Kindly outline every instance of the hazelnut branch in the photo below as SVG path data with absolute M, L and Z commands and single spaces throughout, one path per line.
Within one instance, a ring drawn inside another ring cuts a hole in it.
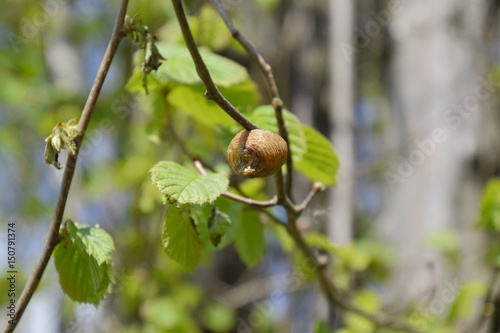
M 181 29 L 181 30 L 188 49 L 194 62 L 198 74 L 206 88 L 205 96 L 209 99 L 217 103 L 226 113 L 247 130 L 259 129 L 259 127 L 242 114 L 222 95 L 213 81 L 209 72 L 199 52 L 187 20 L 181 0 L 171 0 Z
M 17 326 L 40 281 L 54 249 L 60 240 L 59 231 L 71 185 L 75 169 L 80 146 L 89 123 L 101 89 L 119 44 L 122 39 L 125 35 L 123 28 L 124 21 L 128 4 L 128 0 L 121 0 L 119 10 L 116 17 L 113 32 L 97 74 L 78 123 L 77 130 L 78 135 L 74 138 L 75 150 L 74 154 L 68 154 L 57 203 L 53 217 L 43 249 L 38 261 L 26 285 L 23 290 L 17 303 L 17 308 L 16 317 L 13 324 L 6 323 L 2 332 L 7 333 L 13 332 Z
M 265 202 L 260 202 L 226 192 L 223 195 L 231 199 L 251 205 L 258 209 L 273 206 L 277 204 L 282 205 L 286 209 L 288 217 L 288 223 L 281 222 L 271 214 L 272 219 L 280 225 L 284 226 L 298 248 L 306 258 L 314 264 L 316 275 L 322 289 L 329 302 L 335 304 L 345 310 L 359 315 L 371 321 L 378 327 L 391 327 L 411 333 L 416 332 L 413 328 L 395 321 L 370 314 L 358 308 L 350 302 L 349 297 L 345 295 L 335 287 L 326 271 L 326 266 L 321 264 L 303 237 L 297 226 L 297 220 L 314 196 L 323 190 L 324 186 L 318 183 L 314 184 L 311 191 L 301 204 L 296 205 L 292 202 L 290 194 L 291 190 L 293 165 L 290 150 L 288 148 L 286 184 L 284 180 L 281 168 L 276 172 L 275 179 L 277 190 L 277 197 Z M 265 77 L 272 100 L 279 128 L 280 134 L 289 146 L 288 134 L 283 116 L 283 103 L 280 99 L 271 68 L 251 44 L 235 27 L 232 23 L 219 0 L 210 0 L 224 21 L 234 37 L 245 49 L 249 55 L 258 65 Z M 198 51 L 189 27 L 184 11 L 181 0 L 172 0 L 177 17 L 188 48 L 194 61 L 199 75 L 207 89 L 207 97 L 212 98 L 217 97 L 226 102 L 232 107 L 216 88 Z M 200 174 L 205 175 L 206 173 L 201 163 L 195 159 L 194 163 Z M 248 130 L 259 128 L 252 123 L 254 127 L 248 128 L 241 122 L 233 117 Z M 229 114 L 226 104 L 218 104 Z
M 234 39 L 238 41 L 245 50 L 251 59 L 256 63 L 264 78 L 266 83 L 266 87 L 271 98 L 273 107 L 274 107 L 280 134 L 288 145 L 288 153 L 286 166 L 287 170 L 286 180 L 285 184 L 286 194 L 291 198 L 292 179 L 293 163 L 289 141 L 289 137 L 287 128 L 283 118 L 283 103 L 280 97 L 271 67 L 252 44 L 235 26 L 229 17 L 222 4 L 219 0 L 210 0 L 231 33 Z

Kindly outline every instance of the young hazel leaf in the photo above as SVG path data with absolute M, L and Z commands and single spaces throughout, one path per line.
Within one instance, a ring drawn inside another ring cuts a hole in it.
M 201 82 L 190 54 L 186 47 L 182 45 L 178 45 L 166 42 L 158 42 L 156 45 L 160 54 L 168 60 L 153 74 L 160 82 L 167 83 L 167 81 L 172 81 L 183 84 L 199 84 Z M 200 53 L 208 69 L 215 84 L 222 87 L 228 87 L 240 83 L 249 76 L 245 68 L 239 64 L 229 59 L 213 53 L 206 49 L 200 49 Z
M 98 227 L 92 227 L 84 225 L 77 225 L 72 221 L 68 219 L 66 228 L 71 239 L 74 245 L 94 258 L 99 265 L 106 261 L 109 261 L 111 253 L 114 251 L 114 245 L 111 236 L 104 230 Z
M 168 210 L 166 216 L 162 232 L 162 241 L 164 249 L 170 258 L 178 263 L 188 271 L 193 271 L 195 266 L 199 263 L 202 246 L 201 241 L 195 229 L 194 223 L 189 214 L 189 208 L 185 206 L 178 209 L 175 205 L 171 205 Z
M 200 204 L 212 202 L 223 193 L 227 190 L 229 181 L 226 175 L 218 173 L 209 173 L 205 177 L 176 163 L 168 161 L 163 161 L 158 163 L 150 170 L 151 174 L 152 182 L 157 185 L 161 192 L 165 197 L 166 201 L 171 202 L 176 202 L 180 204 Z
M 66 227 L 66 233 L 61 241 L 56 247 L 54 251 L 55 264 L 59 274 L 60 283 L 65 294 L 75 301 L 90 303 L 97 305 L 102 298 L 110 291 L 113 280 L 112 276 L 110 255 L 114 248 L 112 239 L 104 230 L 76 224 L 68 220 Z
M 487 184 L 483 194 L 479 216 L 476 222 L 476 227 L 485 228 L 491 230 L 500 231 L 500 179 L 496 178 L 492 178 Z
M 222 125 L 234 125 L 235 121 L 224 112 L 219 107 L 216 103 L 207 99 L 204 95 L 205 88 L 199 85 L 187 86 L 182 85 L 176 87 L 168 94 L 167 98 L 168 102 L 174 106 L 174 107 L 183 111 L 192 117 L 198 122 L 207 126 Z
M 301 159 L 296 161 L 294 164 L 295 168 L 306 176 L 312 181 L 319 182 L 327 186 L 336 184 L 336 174 L 339 164 L 337 155 L 327 138 L 313 128 L 303 124 L 302 126 L 306 142 L 306 149 Z
M 253 211 L 248 211 L 243 213 L 239 228 L 236 235 L 235 244 L 236 249 L 240 257 L 245 264 L 250 267 L 259 262 L 263 255 L 265 250 L 264 233 L 263 228 L 257 213 Z

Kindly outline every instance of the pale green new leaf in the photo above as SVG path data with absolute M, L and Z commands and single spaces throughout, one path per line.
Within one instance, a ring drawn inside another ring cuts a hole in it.
M 327 138 L 310 126 L 302 125 L 303 131 L 305 135 L 306 149 L 301 159 L 297 159 L 293 166 L 305 175 L 311 180 L 316 182 L 320 182 L 327 186 L 336 184 L 336 174 L 339 164 L 338 158 L 336 153 Z
M 104 230 L 98 227 L 93 227 L 72 223 L 74 222 L 68 219 L 66 227 L 69 236 L 76 247 L 80 250 L 85 252 L 96 260 L 99 265 L 106 261 L 110 261 L 110 256 L 114 249 L 113 241 L 110 235 Z
M 153 75 L 161 82 L 172 81 L 183 84 L 197 84 L 201 82 L 190 54 L 186 46 L 173 44 L 165 42 L 159 42 L 155 44 L 163 57 L 167 59 Z M 213 80 L 218 86 L 227 87 L 240 83 L 249 76 L 245 68 L 239 64 L 229 59 L 213 53 L 206 49 L 200 49 L 200 53 L 210 73 Z
M 257 213 L 253 211 L 245 211 L 243 213 L 239 228 L 236 234 L 235 245 L 237 251 L 240 257 L 245 264 L 250 267 L 258 263 L 262 257 L 265 249 L 264 234 L 263 228 Z
M 236 122 L 229 116 L 214 102 L 207 99 L 204 95 L 204 87 L 197 85 L 194 86 L 179 86 L 175 88 L 168 94 L 167 98 L 168 102 L 176 108 L 181 110 L 188 114 L 200 123 L 208 126 L 221 125 L 232 125 Z
M 488 287 L 486 284 L 479 282 L 470 282 L 466 284 L 461 286 L 459 290 L 454 289 L 452 284 L 447 284 L 447 293 L 453 296 L 457 295 L 449 311 L 447 321 L 451 323 L 458 319 L 462 319 L 467 320 L 471 318 L 474 312 L 473 310 L 477 300 L 482 297 L 487 293 Z
M 200 204 L 214 201 L 218 197 L 227 190 L 229 182 L 228 178 L 225 174 L 217 173 L 208 173 L 205 177 L 196 172 L 186 168 L 174 162 L 167 161 L 163 161 L 158 163 L 150 170 L 151 174 L 152 182 L 157 185 L 167 202 L 176 202 L 180 204 Z
M 306 139 L 302 124 L 297 117 L 287 110 L 283 110 L 283 115 L 288 131 L 292 154 L 293 159 L 297 161 L 301 159 L 306 150 Z M 268 105 L 259 107 L 253 111 L 249 118 L 261 127 L 262 129 L 271 131 L 275 133 L 279 133 L 278 125 L 276 120 L 274 108 L 270 105 Z
M 215 125 L 236 125 L 235 121 L 213 101 L 207 99 L 204 94 L 206 90 L 204 86 L 200 84 L 194 85 L 180 85 L 174 88 L 167 96 L 167 101 L 175 108 L 181 110 L 190 116 L 198 122 L 212 128 Z M 256 86 L 249 78 L 239 83 L 226 88 L 221 87 L 220 90 L 224 96 L 235 108 L 244 113 L 247 113 L 255 108 L 259 101 L 259 97 Z
M 72 243 L 68 236 L 56 246 L 54 251 L 55 265 L 59 273 L 59 278 L 61 286 L 65 294 L 75 301 L 96 304 L 111 290 L 112 278 L 111 265 L 109 261 L 105 261 L 99 264 L 95 257 L 90 255 L 78 246 Z
M 487 184 L 483 194 L 479 216 L 477 220 L 476 225 L 478 227 L 486 228 L 490 230 L 500 231 L 500 179 L 494 178 L 489 180 Z
M 175 205 L 171 205 L 167 212 L 162 232 L 162 244 L 167 254 L 170 258 L 178 263 L 188 271 L 193 271 L 200 259 L 202 244 L 195 228 L 194 223 L 190 217 L 188 207 L 177 208 Z
M 325 322 L 319 321 L 314 324 L 314 328 L 313 332 L 316 333 L 330 333 L 330 331 L 327 324 Z

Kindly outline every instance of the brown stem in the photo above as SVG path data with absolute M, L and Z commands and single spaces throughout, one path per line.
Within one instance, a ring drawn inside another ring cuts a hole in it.
M 252 60 L 256 63 L 263 76 L 265 79 L 267 89 L 271 98 L 273 107 L 274 107 L 280 134 L 287 143 L 289 150 L 287 161 L 287 172 L 285 185 L 287 194 L 290 198 L 291 196 L 293 162 L 290 149 L 288 132 L 283 117 L 283 103 L 280 97 L 278 89 L 274 77 L 271 66 L 267 63 L 263 57 L 247 38 L 238 30 L 229 17 L 222 4 L 219 0 L 210 0 L 230 31 L 234 39 L 238 41 Z
M 188 23 L 181 0 L 171 0 L 188 49 L 194 62 L 197 72 L 199 76 L 206 88 L 206 92 L 205 94 L 207 98 L 217 103 L 226 113 L 247 130 L 260 129 L 257 125 L 252 122 L 242 114 L 222 95 L 213 81 L 209 72 L 199 52 Z
M 228 198 L 245 204 L 251 206 L 262 207 L 264 208 L 269 207 L 276 206 L 277 202 L 277 197 L 273 197 L 272 199 L 265 201 L 260 201 L 245 197 L 229 192 L 226 192 L 222 194 L 222 195 Z
M 75 169 L 80 146 L 82 141 L 104 81 L 120 42 L 124 35 L 122 30 L 128 4 L 128 0 L 122 0 L 116 18 L 113 33 L 104 56 L 83 110 L 78 125 L 78 135 L 75 139 L 76 147 L 75 155 L 69 154 L 66 163 L 58 199 L 53 217 L 43 249 L 38 261 L 26 285 L 23 290 L 17 303 L 16 312 L 16 317 L 13 321 L 13 325 L 8 321 L 4 327 L 3 333 L 8 333 L 13 332 L 17 326 L 40 281 L 54 249 L 59 241 L 59 231 L 63 216 Z
M 307 197 L 305 198 L 301 204 L 295 206 L 295 210 L 299 213 L 301 213 L 310 203 L 313 198 L 319 193 L 320 193 L 325 190 L 325 186 L 323 184 L 319 183 L 314 183 Z

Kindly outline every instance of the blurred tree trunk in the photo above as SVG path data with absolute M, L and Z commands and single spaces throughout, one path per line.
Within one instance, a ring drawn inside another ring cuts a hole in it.
M 479 255 L 475 250 L 480 240 L 472 230 L 476 212 L 479 190 L 472 167 L 478 152 L 478 139 L 481 133 L 481 113 L 492 94 L 494 88 L 488 81 L 488 76 L 485 72 L 486 49 L 484 36 L 488 2 L 484 0 L 472 1 L 462 0 L 418 1 L 396 1 L 401 5 L 391 11 L 389 30 L 393 43 L 389 61 L 388 88 L 393 123 L 390 127 L 396 129 L 388 138 L 388 146 L 396 151 L 385 174 L 387 189 L 385 200 L 386 206 L 378 221 L 378 231 L 383 240 L 397 249 L 399 258 L 388 287 L 392 300 L 396 302 L 427 296 L 432 300 L 439 288 L 447 281 L 454 283 L 457 277 L 477 278 L 481 276 L 477 266 L 480 265 Z M 428 236 L 440 230 L 451 230 L 458 233 L 461 267 L 454 271 L 446 269 L 447 263 L 437 251 L 429 245 Z
M 329 96 L 330 138 L 339 156 L 340 166 L 337 175 L 337 186 L 329 191 L 329 208 L 327 232 L 330 239 L 336 243 L 343 244 L 351 242 L 352 238 L 353 208 L 353 201 L 355 181 L 354 138 L 353 128 L 354 116 L 354 73 L 355 55 L 346 56 L 343 52 L 342 45 L 353 45 L 354 7 L 353 1 L 348 0 L 334 0 L 329 2 L 328 10 L 329 18 L 329 32 L 328 36 L 330 85 Z M 329 314 L 329 324 L 331 330 L 341 328 L 341 310 L 330 304 Z
M 353 45 L 354 7 L 353 2 L 348 0 L 335 0 L 329 2 L 330 29 L 329 34 L 330 84 L 329 102 L 331 123 L 330 130 L 330 137 L 339 156 L 340 162 L 340 167 L 337 174 L 337 187 L 332 189 L 330 199 L 331 203 L 329 216 L 328 233 L 331 240 L 337 243 L 347 243 L 351 241 L 352 235 L 354 176 L 354 139 L 353 126 L 354 92 L 354 74 L 355 54 L 347 55 L 343 52 L 342 45 Z

